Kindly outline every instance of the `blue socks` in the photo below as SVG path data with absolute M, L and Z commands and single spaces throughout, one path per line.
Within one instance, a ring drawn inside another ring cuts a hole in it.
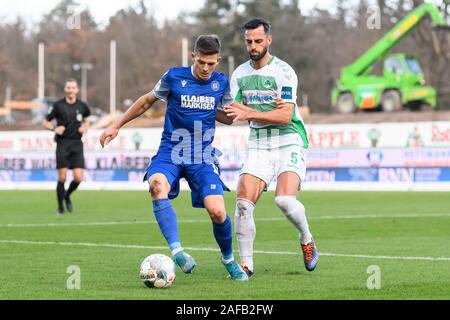
M 230 217 L 227 214 L 226 220 L 221 224 L 213 224 L 213 230 L 214 236 L 220 248 L 224 262 L 230 262 L 233 260 L 232 241 L 232 226 Z
M 177 219 L 175 212 L 169 200 L 167 199 L 163 199 L 159 200 L 153 200 L 153 210 L 161 231 L 167 242 L 173 255 L 182 250 L 179 238 Z M 233 260 L 232 239 L 232 226 L 230 217 L 227 214 L 226 220 L 221 224 L 213 224 L 213 233 L 222 254 L 223 259 L 225 263 L 231 262 Z
M 181 250 L 181 246 L 178 233 L 178 229 L 177 218 L 174 210 L 169 200 L 167 199 L 163 199 L 159 200 L 153 200 L 153 210 L 161 231 L 167 242 L 173 254 Z

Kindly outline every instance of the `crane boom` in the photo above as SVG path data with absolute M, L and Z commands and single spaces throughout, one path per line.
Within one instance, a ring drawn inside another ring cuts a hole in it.
M 345 82 L 345 78 L 357 76 L 361 75 L 380 58 L 386 54 L 389 50 L 397 44 L 417 26 L 425 16 L 426 17 L 428 13 L 431 17 L 433 24 L 437 26 L 441 26 L 445 25 L 445 21 L 436 7 L 433 4 L 425 3 L 419 6 L 404 18 L 368 50 L 363 54 L 353 63 L 342 69 L 341 77 Z

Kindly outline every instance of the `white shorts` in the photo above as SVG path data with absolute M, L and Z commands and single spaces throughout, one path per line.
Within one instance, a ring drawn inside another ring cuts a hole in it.
M 240 174 L 250 174 L 264 181 L 266 185 L 266 191 L 269 187 L 270 183 L 284 172 L 294 172 L 300 177 L 301 181 L 304 181 L 306 173 L 306 149 L 297 145 L 268 150 L 258 149 L 248 149 L 245 162 Z

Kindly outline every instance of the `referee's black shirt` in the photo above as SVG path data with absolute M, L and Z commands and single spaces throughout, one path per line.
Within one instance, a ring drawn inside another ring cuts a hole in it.
M 50 121 L 56 118 L 57 126 L 64 126 L 65 128 L 63 135 L 55 135 L 56 143 L 64 139 L 81 139 L 82 135 L 78 130 L 81 126 L 84 118 L 88 117 L 91 113 L 90 110 L 86 104 L 78 99 L 72 104 L 67 103 L 66 99 L 64 98 L 52 104 L 54 105 L 49 108 L 46 118 L 47 121 Z

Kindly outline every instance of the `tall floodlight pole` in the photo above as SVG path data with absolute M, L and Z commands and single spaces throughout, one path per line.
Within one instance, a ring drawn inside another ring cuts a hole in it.
M 302 106 L 307 107 L 308 105 L 308 96 L 307 94 L 303 94 L 302 97 Z
M 10 84 L 8 83 L 5 90 L 5 102 L 10 101 L 11 101 L 12 91 Z
M 38 46 L 38 91 L 37 93 L 39 101 L 43 101 L 45 97 L 45 74 L 44 69 L 45 65 L 44 54 L 45 47 L 44 43 L 40 42 Z
M 187 67 L 188 65 L 188 40 L 187 38 L 183 38 L 182 41 L 182 66 Z
M 116 52 L 116 42 L 117 41 L 113 40 L 110 43 L 110 114 L 112 114 L 116 112 L 116 57 L 117 59 Z
M 77 64 L 73 64 L 73 69 L 76 71 L 81 70 L 81 80 L 82 83 L 81 88 L 81 97 L 82 101 L 87 102 L 87 71 L 91 70 L 93 69 L 93 65 L 88 63 L 81 63 Z

